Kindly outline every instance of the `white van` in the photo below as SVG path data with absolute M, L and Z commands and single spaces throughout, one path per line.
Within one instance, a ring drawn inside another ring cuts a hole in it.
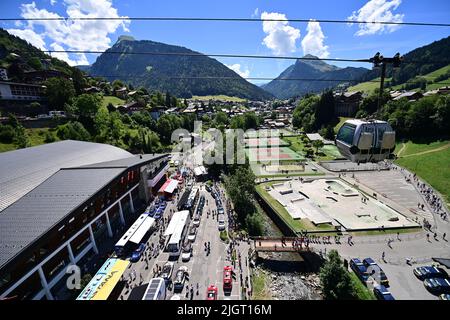
M 225 223 L 225 219 L 224 214 L 220 214 L 219 216 L 218 214 L 218 230 L 220 231 L 224 231 L 226 228 Z
M 157 277 L 159 278 L 153 278 L 149 283 L 146 290 L 142 300 L 165 300 L 166 298 L 166 286 L 165 282 L 163 278 Z

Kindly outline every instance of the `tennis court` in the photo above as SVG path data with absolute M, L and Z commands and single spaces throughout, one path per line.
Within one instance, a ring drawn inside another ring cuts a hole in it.
M 280 146 L 284 146 L 288 145 L 287 143 L 279 138 L 275 137 L 270 137 L 272 138 L 253 138 L 245 139 L 245 146 L 246 148 L 253 147 L 269 147 Z
M 250 161 L 254 162 L 263 161 L 295 161 L 304 160 L 304 157 L 298 154 L 288 147 L 273 147 L 269 148 L 250 148 L 246 149 L 246 153 Z

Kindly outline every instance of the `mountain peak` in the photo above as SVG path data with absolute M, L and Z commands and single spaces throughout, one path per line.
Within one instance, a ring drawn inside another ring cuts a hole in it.
M 123 35 L 119 36 L 119 37 L 116 43 L 118 43 L 122 41 L 135 41 L 135 38 L 131 36 L 127 35 Z
M 318 59 L 320 58 L 311 54 L 307 54 L 302 58 L 314 59 Z

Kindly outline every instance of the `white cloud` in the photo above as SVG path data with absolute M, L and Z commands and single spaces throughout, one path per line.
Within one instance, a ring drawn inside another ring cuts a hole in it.
M 259 8 L 255 8 L 255 9 L 252 15 L 250 16 L 253 18 L 257 17 L 259 13 Z
M 328 46 L 324 45 L 324 41 L 325 37 L 323 33 L 320 24 L 316 21 L 312 20 L 308 22 L 307 29 L 307 33 L 301 42 L 302 47 L 304 55 L 311 54 L 320 58 L 325 58 L 329 57 Z
M 78 57 L 78 59 L 76 60 L 72 60 L 66 52 L 55 52 L 50 54 L 52 55 L 50 56 L 66 61 L 69 65 L 73 66 L 80 65 L 88 65 L 89 63 L 87 59 L 85 54 L 82 53 L 78 54 L 74 54 L 72 55 Z M 58 51 L 64 51 L 63 47 L 56 43 L 52 43 L 50 46 L 53 50 Z
M 232 70 L 238 74 L 242 77 L 245 78 L 249 77 L 250 73 L 250 72 L 247 67 L 245 70 L 241 70 L 241 65 L 239 64 L 233 64 L 231 65 L 226 65 L 228 68 Z
M 45 42 L 41 36 L 30 29 L 8 29 L 9 33 L 14 35 L 23 39 L 34 46 L 42 50 L 46 50 L 45 43 Z
M 263 31 L 268 35 L 263 39 L 263 43 L 267 48 L 271 49 L 274 54 L 279 55 L 284 54 L 290 52 L 295 52 L 297 48 L 296 45 L 296 40 L 300 38 L 300 30 L 290 26 L 285 14 L 277 13 L 271 13 L 263 12 L 261 15 L 261 19 L 270 19 L 287 20 L 285 21 L 263 21 Z
M 50 0 L 50 3 L 53 7 L 55 5 L 57 1 L 55 0 Z
M 367 21 L 371 22 L 375 21 L 392 22 L 403 22 L 404 14 L 394 14 L 393 11 L 395 11 L 401 3 L 401 0 L 371 0 L 358 10 L 353 12 L 352 15 L 347 19 L 354 21 Z M 389 33 L 396 30 L 401 26 L 397 25 L 377 24 L 363 24 L 359 24 L 359 30 L 354 34 L 358 36 L 376 34 L 380 34 L 384 32 Z
M 43 30 L 40 35 L 42 39 L 49 39 L 53 47 L 58 46 L 63 49 L 74 50 L 101 51 L 105 50 L 111 46 L 110 34 L 116 32 L 120 27 L 125 31 L 129 31 L 127 27 L 131 21 L 127 20 L 46 20 L 41 21 L 29 21 L 25 30 L 30 30 L 34 32 L 36 29 Z M 118 15 L 117 9 L 112 6 L 111 0 L 98 0 L 94 1 L 76 0 L 64 0 L 66 11 L 68 17 L 87 17 L 91 18 L 100 17 L 128 18 Z M 24 18 L 62 18 L 57 13 L 38 8 L 35 2 L 21 5 L 21 16 Z M 77 61 L 87 61 L 85 55 L 78 55 L 78 59 L 73 60 L 66 54 L 59 54 L 60 57 L 71 64 Z

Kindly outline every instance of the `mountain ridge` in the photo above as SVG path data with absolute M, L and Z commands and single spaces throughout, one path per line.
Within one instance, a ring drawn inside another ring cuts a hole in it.
M 310 93 L 316 93 L 322 91 L 327 88 L 333 87 L 344 82 L 335 80 L 355 80 L 359 78 L 369 70 L 367 69 L 350 67 L 340 68 L 336 66 L 328 64 L 314 55 L 305 55 L 304 58 L 315 59 L 319 60 L 309 60 L 297 59 L 295 63 L 286 69 L 275 79 L 261 87 L 271 93 L 278 98 L 286 99 L 295 96 L 301 96 Z M 316 79 L 319 81 L 294 80 L 284 81 L 279 79 Z
M 224 94 L 248 99 L 259 100 L 271 99 L 273 96 L 259 87 L 248 82 L 226 66 L 218 61 L 200 53 L 184 47 L 148 40 L 130 40 L 120 36 L 118 41 L 104 53 L 100 55 L 88 70 L 92 76 L 110 76 L 108 80 L 118 79 L 130 83 L 135 87 L 142 86 L 150 90 L 167 91 L 179 97 L 189 98 L 193 96 L 218 95 Z M 117 54 L 112 52 L 138 53 L 137 52 L 165 53 L 174 54 L 169 57 L 165 55 L 149 54 Z M 177 55 L 177 53 L 194 54 L 192 55 Z M 213 79 L 200 79 L 203 77 L 210 77 Z M 237 78 L 235 79 L 216 79 L 221 78 Z

